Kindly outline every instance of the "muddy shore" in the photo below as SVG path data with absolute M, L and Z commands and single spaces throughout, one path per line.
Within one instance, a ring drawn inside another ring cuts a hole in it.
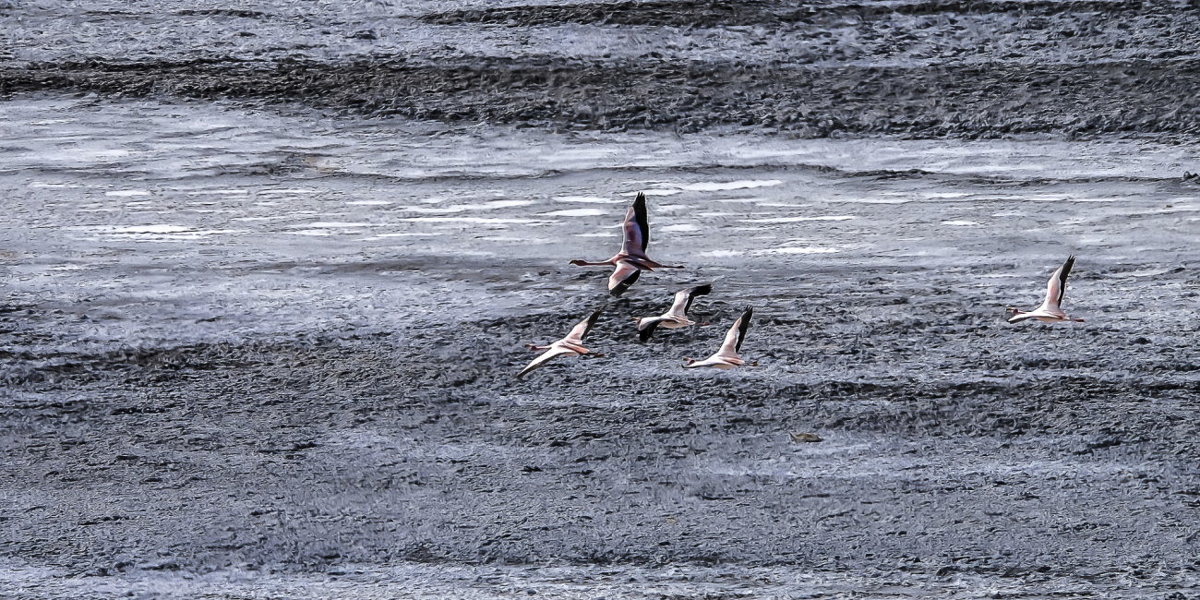
M 0 52 L 0 174 L 3 295 L 0 299 L 0 598 L 473 598 L 990 598 L 1189 598 L 1200 593 L 1200 319 L 1199 183 L 1181 177 L 1198 171 L 1197 13 L 1182 2 L 1015 2 L 852 4 L 658 2 L 535 6 L 441 1 L 316 7 L 249 1 L 235 9 L 166 2 L 153 14 L 116 3 L 0 5 L 0 32 L 18 42 Z M 655 255 L 689 269 L 648 275 L 620 300 L 604 294 L 605 271 L 567 266 L 569 258 L 603 258 L 619 244 L 615 225 L 635 192 L 649 192 Z M 1001 318 L 1004 305 L 1036 305 L 1049 273 L 1068 253 L 1079 255 L 1066 306 L 1086 323 L 1009 326 Z M 606 309 L 590 342 L 604 357 L 557 362 L 518 382 L 512 375 L 533 357 L 523 344 L 549 342 L 599 306 Z M 631 318 L 661 312 L 676 288 L 715 281 L 694 311 L 707 325 L 637 343 Z M 683 358 L 707 355 L 744 306 L 756 308 L 744 355 L 757 366 L 719 373 L 683 370 Z
M 453 2 L 414 3 L 403 10 L 381 6 L 302 8 L 286 3 L 252 2 L 240 10 L 197 9 L 168 3 L 156 14 L 97 6 L 66 11 L 3 8 L 24 18 L 9 26 L 13 39 L 35 34 L 42 44 L 22 40 L 0 65 L 0 96 L 36 91 L 92 92 L 111 97 L 174 97 L 306 105 L 370 116 L 396 116 L 457 122 L 490 122 L 554 128 L 621 129 L 665 128 L 688 132 L 726 125 L 812 137 L 868 135 L 991 137 L 1019 134 L 1093 137 L 1104 134 L 1168 134 L 1189 137 L 1200 133 L 1200 109 L 1191 92 L 1200 86 L 1200 12 L 1176 2 L 924 2 L 887 4 L 766 2 L 632 2 L 453 9 Z

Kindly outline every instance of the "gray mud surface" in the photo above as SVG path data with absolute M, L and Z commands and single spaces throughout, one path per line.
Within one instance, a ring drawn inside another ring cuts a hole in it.
M 152 13 L 101 2 L 0 9 L 0 15 L 21 17 L 6 27 L 12 51 L 0 57 L 0 96 L 32 91 L 80 91 L 120 97 L 171 96 L 309 105 L 361 114 L 588 129 L 670 128 L 690 132 L 724 125 L 784 131 L 808 137 L 868 134 L 989 137 L 1023 132 L 1090 137 L 1110 133 L 1200 134 L 1200 109 L 1193 90 L 1200 89 L 1200 12 L 1195 2 L 996 1 L 852 2 L 639 2 L 457 6 L 452 2 L 364 3 L 328 6 L 257 0 L 236 9 L 196 9 L 192 3 L 164 2 Z
M 351 3 L 0 3 L 0 199 L 0 598 L 983 598 L 1192 598 L 1200 595 L 1200 275 L 1200 183 L 1180 176 L 1200 169 L 1194 94 L 1200 17 L 1192 5 L 1165 2 L 629 3 L 530 5 L 477 2 Z M 605 270 L 569 267 L 569 258 L 604 259 L 619 245 L 618 220 L 637 191 L 649 193 L 654 257 L 689 268 L 647 274 L 620 300 L 604 294 Z M 1086 323 L 1007 325 L 1003 306 L 1036 306 L 1048 275 L 1070 252 L 1078 256 L 1065 307 Z M 709 280 L 715 287 L 693 310 L 707 324 L 637 343 L 632 317 L 661 313 L 675 290 Z M 534 356 L 523 344 L 551 342 L 599 306 L 606 310 L 588 344 L 604 357 L 562 359 L 517 382 L 512 376 Z M 683 358 L 707 356 L 746 305 L 756 314 L 742 353 L 757 365 L 730 372 L 683 370 Z

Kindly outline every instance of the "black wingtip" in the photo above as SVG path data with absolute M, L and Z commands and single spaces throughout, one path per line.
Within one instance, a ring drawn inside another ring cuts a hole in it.
M 706 295 L 710 293 L 712 289 L 712 283 L 708 283 L 699 286 L 693 287 L 690 291 L 687 302 L 684 308 L 684 312 L 685 314 L 689 313 L 696 296 Z
M 651 338 L 659 323 L 658 321 L 654 321 L 642 329 L 639 329 L 639 341 L 643 343 L 647 341 Z
M 753 312 L 753 309 L 748 307 L 743 313 L 740 318 L 741 322 L 739 329 L 739 335 L 738 342 L 735 348 L 735 350 L 739 352 L 747 334 L 752 316 Z
M 646 251 L 650 242 L 650 230 L 648 220 L 648 211 L 646 205 L 646 198 L 644 192 L 639 192 L 634 202 L 633 207 L 636 221 L 641 231 L 642 237 L 642 251 Z
M 1075 257 L 1072 253 L 1066 260 L 1063 265 L 1060 277 L 1060 281 L 1065 285 L 1066 280 L 1072 269 L 1075 261 Z
M 605 309 L 602 307 L 597 309 L 588 317 L 587 324 L 585 330 L 581 336 L 581 339 L 585 338 L 590 332 L 603 311 Z

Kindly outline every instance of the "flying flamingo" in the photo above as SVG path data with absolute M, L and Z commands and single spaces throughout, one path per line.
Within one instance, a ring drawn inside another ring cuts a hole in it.
M 711 367 L 719 369 L 731 369 L 745 364 L 738 354 L 749 327 L 753 309 L 747 308 L 743 314 L 739 317 L 728 331 L 720 348 L 716 353 L 700 362 L 690 358 L 686 359 L 685 367 L 689 368 L 702 367 Z
M 619 296 L 637 280 L 642 270 L 652 271 L 657 268 L 685 268 L 681 265 L 664 265 L 649 258 L 645 252 L 650 240 L 650 233 L 647 214 L 645 193 L 639 192 L 633 204 L 628 210 L 622 226 L 624 237 L 621 249 L 616 255 L 604 261 L 592 262 L 579 259 L 571 260 L 570 264 L 578 266 L 615 266 L 613 274 L 609 277 L 608 288 L 612 296 Z
M 558 357 L 566 355 L 581 355 L 588 354 L 599 357 L 604 355 L 592 352 L 582 345 L 583 338 L 587 335 L 601 314 L 602 310 L 596 310 L 587 318 L 575 325 L 565 337 L 546 346 L 539 346 L 531 344 L 526 346 L 532 350 L 541 350 L 545 351 L 516 375 L 518 379 Z
M 1083 322 L 1082 318 L 1070 318 L 1061 308 L 1061 303 L 1064 297 L 1067 279 L 1076 258 L 1072 254 L 1052 275 L 1047 284 L 1047 292 L 1043 303 L 1035 310 L 1028 312 L 1024 312 L 1012 307 L 1007 307 L 1008 323 L 1015 323 L 1030 319 L 1046 322 L 1070 321 Z
M 636 319 L 639 333 L 639 340 L 645 342 L 652 336 L 656 328 L 661 327 L 668 329 L 680 328 L 696 324 L 686 316 L 696 296 L 709 294 L 712 289 L 712 284 L 705 284 L 691 288 L 679 291 L 675 294 L 673 304 L 667 312 L 655 317 L 645 317 Z

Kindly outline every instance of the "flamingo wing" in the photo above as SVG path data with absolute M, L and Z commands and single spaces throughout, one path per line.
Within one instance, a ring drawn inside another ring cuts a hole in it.
M 753 309 L 747 308 L 745 312 L 736 320 L 727 333 L 718 354 L 732 355 L 736 356 L 741 346 L 749 327 Z
M 683 308 L 683 314 L 686 315 L 690 310 L 690 308 L 696 296 L 705 295 L 709 294 L 712 289 L 712 284 L 710 283 L 694 287 L 689 290 L 686 297 L 687 299 L 686 303 Z
M 588 317 L 574 326 L 563 341 L 576 344 L 581 345 L 584 338 L 590 331 L 601 314 L 602 309 L 595 311 Z
M 690 303 L 689 295 L 691 290 L 682 290 L 675 293 L 674 296 L 672 305 L 665 315 L 677 317 L 684 317 L 686 314 L 686 308 Z
M 639 279 L 641 271 L 636 265 L 623 261 L 617 261 L 615 269 L 609 280 L 608 289 L 613 296 L 619 296 Z
M 577 354 L 576 352 L 567 348 L 558 345 L 554 345 L 549 349 L 537 357 L 515 376 L 519 379 L 528 373 L 539 368 L 555 358 L 568 354 Z
M 673 303 L 670 310 L 665 314 L 681 318 L 685 318 L 689 310 L 695 297 L 701 295 L 705 295 L 711 292 L 711 284 L 705 284 L 703 285 L 680 291 L 675 294 Z
M 654 318 L 644 319 L 639 325 L 638 329 L 640 342 L 646 342 L 653 334 L 659 324 L 666 319 L 659 317 Z
M 1052 275 L 1048 281 L 1047 286 L 1047 295 L 1042 306 L 1059 308 L 1065 295 L 1066 283 L 1069 274 L 1074 263 L 1075 258 L 1072 254 Z
M 623 225 L 624 238 L 622 247 L 622 251 L 627 254 L 644 254 L 650 241 L 650 236 L 646 204 L 646 197 L 640 191 L 633 204 L 628 210 Z

